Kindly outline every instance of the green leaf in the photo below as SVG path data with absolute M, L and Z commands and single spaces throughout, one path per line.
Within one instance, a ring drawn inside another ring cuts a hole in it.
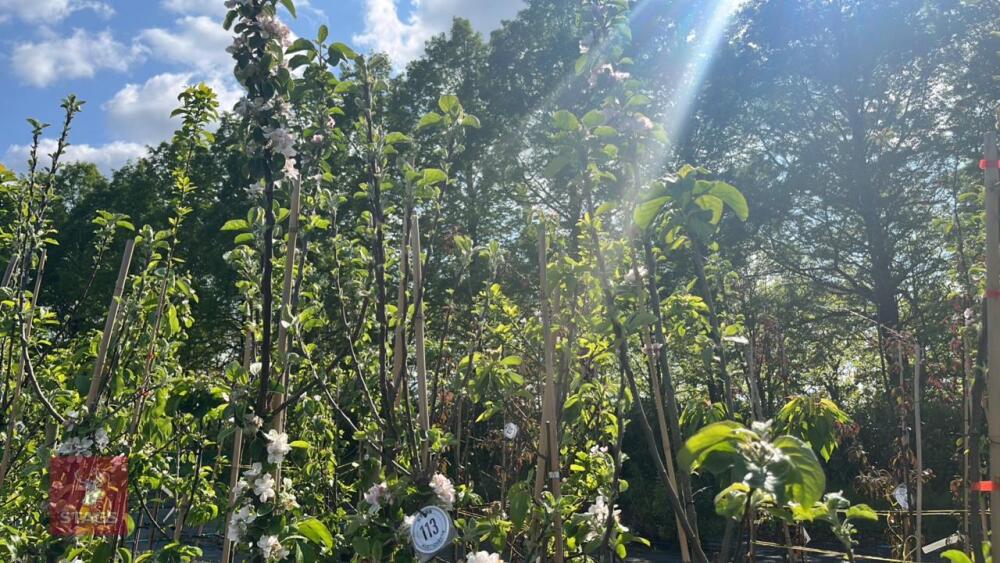
M 311 518 L 297 523 L 295 526 L 298 532 L 311 541 L 317 544 L 325 546 L 328 550 L 333 548 L 333 538 L 327 526 L 315 518 Z
M 617 136 L 618 134 L 617 130 L 610 126 L 602 125 L 594 128 L 593 133 L 596 136 L 602 138 Z
M 297 17 L 296 9 L 292 0 L 280 0 L 280 2 L 289 12 L 293 17 Z
M 249 224 L 246 220 L 240 219 L 234 219 L 226 222 L 221 229 L 221 231 L 244 231 L 250 228 Z
M 850 519 L 858 519 L 872 521 L 877 521 L 878 517 L 877 513 L 872 508 L 866 504 L 858 504 L 850 507 L 846 512 L 845 518 Z
M 306 441 L 302 440 L 296 440 L 289 443 L 290 448 L 303 449 L 310 449 L 311 447 L 310 443 Z
M 425 186 L 432 186 L 440 183 L 447 182 L 448 178 L 447 174 L 443 170 L 435 168 L 428 168 L 423 170 L 423 176 L 420 182 Z
M 694 203 L 703 209 L 711 212 L 711 217 L 708 222 L 712 225 L 717 225 L 721 220 L 724 209 L 724 205 L 722 200 L 710 195 L 702 195 L 695 198 Z
M 531 502 L 530 496 L 527 490 L 527 485 L 523 482 L 519 482 L 510 489 L 508 496 L 510 504 L 510 518 L 516 529 L 522 528 L 525 522 Z
M 633 96 L 629 99 L 627 103 L 627 107 L 639 107 L 647 105 L 652 101 L 650 97 L 642 94 L 638 94 Z
M 714 504 L 716 513 L 721 516 L 738 520 L 742 518 L 746 508 L 747 497 L 750 492 L 750 487 L 741 481 L 730 485 L 716 496 L 714 500 Z
M 941 557 L 948 560 L 952 563 L 973 563 L 971 558 L 963 552 L 959 550 L 948 550 L 941 553 Z
M 462 125 L 465 127 L 469 127 L 477 129 L 481 128 L 481 124 L 479 119 L 475 116 L 471 115 L 465 115 L 462 120 Z
M 583 116 L 582 121 L 586 127 L 591 128 L 604 124 L 606 120 L 606 116 L 601 112 L 597 110 L 592 110 Z
M 786 477 L 786 484 L 784 492 L 784 498 L 778 501 L 793 501 L 803 505 L 809 506 L 821 499 L 826 487 L 826 481 L 825 474 L 819 461 L 812 449 L 808 444 L 798 438 L 786 435 L 774 440 L 773 445 L 789 458 L 791 469 Z
M 289 47 L 286 51 L 286 54 L 289 54 L 302 51 L 315 51 L 314 46 L 311 41 L 303 38 L 299 38 L 294 41 Z
M 633 220 L 637 226 L 643 229 L 648 228 L 653 221 L 659 214 L 664 205 L 670 200 L 670 196 L 663 196 L 642 203 L 637 206 L 634 212 Z
M 429 112 L 422 117 L 418 123 L 417 128 L 418 130 L 423 129 L 427 127 L 434 126 L 440 123 L 444 119 L 441 115 L 435 112 Z
M 749 214 L 749 209 L 747 201 L 741 192 L 733 186 L 724 182 L 718 181 L 713 183 L 711 188 L 709 194 L 719 199 L 732 209 L 742 221 L 747 221 Z
M 386 143 L 391 145 L 396 143 L 409 142 L 410 138 L 403 133 L 394 131 L 389 133 L 386 137 L 385 140 Z
M 330 50 L 331 54 L 335 52 L 344 58 L 353 61 L 357 60 L 358 54 L 345 44 L 340 42 L 336 42 L 331 45 Z
M 320 25 L 318 32 L 318 42 L 323 43 L 328 37 L 329 31 L 327 25 Z
M 177 334 L 180 330 L 180 324 L 176 308 L 174 305 L 170 305 L 167 309 L 167 316 L 169 329 L 171 334 Z
M 566 110 L 559 110 L 553 114 L 553 124 L 559 129 L 565 131 L 577 131 L 580 127 L 580 122 L 574 114 Z
M 716 473 L 729 470 L 737 464 L 738 445 L 749 440 L 744 426 L 728 420 L 711 424 L 703 428 L 688 440 L 678 454 L 678 463 L 681 469 L 687 472 L 694 472 L 703 468 L 709 472 Z
M 461 104 L 457 96 L 453 95 L 442 95 L 438 101 L 438 106 L 441 110 L 443 112 L 447 114 L 458 114 L 462 108 Z

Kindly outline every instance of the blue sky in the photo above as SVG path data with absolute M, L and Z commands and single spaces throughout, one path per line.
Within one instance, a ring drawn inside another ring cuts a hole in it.
M 203 81 L 215 88 L 223 104 L 229 107 L 241 94 L 231 75 L 231 62 L 225 50 L 231 40 L 221 25 L 224 0 L 0 0 L 0 82 L 5 86 L 0 95 L 0 163 L 23 171 L 30 131 L 25 119 L 29 116 L 53 124 L 49 135 L 55 135 L 60 116 L 59 100 L 71 92 L 87 102 L 73 129 L 69 159 L 94 161 L 105 173 L 144 153 L 146 146 L 167 139 L 176 125 L 168 117 L 183 86 Z M 467 17 L 485 35 L 523 7 L 521 0 L 297 0 L 298 19 L 286 18 L 296 34 L 312 37 L 321 23 L 329 26 L 331 39 L 348 42 L 363 51 L 379 50 L 389 53 L 398 68 L 422 52 L 424 40 L 447 29 L 453 16 Z M 42 147 L 51 150 L 52 138 Z

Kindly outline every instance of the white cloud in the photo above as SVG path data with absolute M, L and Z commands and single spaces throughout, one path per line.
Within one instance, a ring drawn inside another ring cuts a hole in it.
M 75 12 L 83 10 L 91 10 L 106 18 L 115 14 L 113 9 L 108 3 L 92 0 L 0 0 L 0 11 L 4 15 L 0 22 L 6 21 L 6 16 L 13 15 L 28 23 L 51 23 L 59 21 Z
M 224 4 L 224 0 L 161 0 L 161 6 L 166 10 L 177 13 L 186 14 L 197 14 L 206 15 L 223 16 L 227 11 Z
M 411 0 L 412 12 L 406 21 L 401 20 L 396 0 L 365 0 L 364 33 L 353 36 L 353 40 L 361 46 L 388 54 L 397 68 L 420 56 L 426 41 L 435 35 L 448 30 L 454 17 L 462 17 L 470 20 L 474 28 L 484 33 L 496 28 L 502 20 L 512 18 L 524 5 L 522 0 Z
M 168 62 L 175 63 L 204 72 L 217 73 L 230 72 L 233 62 L 226 49 L 232 42 L 232 35 L 217 22 L 206 16 L 187 16 L 177 20 L 174 30 L 155 28 L 143 30 L 139 36 L 140 41 L 149 47 L 151 52 L 158 58 Z
M 66 149 L 62 162 L 90 162 L 95 164 L 103 173 L 107 174 L 132 160 L 138 159 L 147 153 L 147 148 L 141 144 L 128 142 L 116 141 L 107 144 L 96 146 L 86 144 L 76 145 L 71 145 Z M 26 171 L 30 149 L 29 145 L 11 145 L 6 151 L 3 160 L 11 169 L 22 172 Z M 39 148 L 39 154 L 51 154 L 56 148 L 56 139 L 46 138 L 40 141 Z M 48 165 L 47 158 L 40 156 L 40 165 Z
M 110 128 L 118 138 L 133 142 L 154 144 L 168 139 L 179 126 L 179 118 L 170 118 L 170 114 L 178 105 L 178 95 L 188 86 L 200 82 L 204 82 L 214 89 L 219 99 L 221 109 L 230 110 L 243 93 L 232 81 L 218 77 L 204 77 L 192 72 L 186 73 L 165 73 L 153 76 L 142 84 L 129 83 L 100 107 L 106 111 Z
M 11 60 L 15 74 L 26 83 L 38 87 L 43 87 L 53 83 L 56 79 L 71 78 L 90 78 L 103 69 L 124 72 L 132 63 L 142 59 L 144 48 L 138 44 L 128 46 L 116 40 L 108 30 L 92 35 L 82 29 L 76 29 L 71 35 L 64 37 L 56 37 L 36 42 L 23 43 L 16 46 L 11 56 Z

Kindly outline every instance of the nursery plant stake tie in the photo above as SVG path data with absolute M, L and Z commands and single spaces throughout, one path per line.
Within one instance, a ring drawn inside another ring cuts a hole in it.
M 1000 488 L 1000 483 L 992 481 L 981 481 L 977 482 L 970 483 L 970 488 L 972 491 L 979 492 L 988 493 Z

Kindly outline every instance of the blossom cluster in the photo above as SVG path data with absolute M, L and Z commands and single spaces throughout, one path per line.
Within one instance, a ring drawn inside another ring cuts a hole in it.
M 446 510 L 452 510 L 456 498 L 456 493 L 453 483 L 444 475 L 436 472 L 430 480 L 430 486 L 440 502 Z
M 261 504 L 271 502 L 275 504 L 277 512 L 282 513 L 292 511 L 300 507 L 292 489 L 292 481 L 287 478 L 282 479 L 281 488 L 276 490 L 274 477 L 265 467 L 262 462 L 254 462 L 242 475 L 236 485 L 234 493 L 239 508 L 233 512 L 227 527 L 227 538 L 237 543 L 242 542 L 250 525 L 257 519 L 258 515 L 253 505 L 255 499 Z M 280 465 L 291 449 L 288 443 L 287 435 L 273 429 L 264 434 L 267 441 L 268 464 Z M 256 543 L 266 561 L 279 561 L 288 555 L 288 550 L 283 547 L 276 536 L 264 535 Z
M 61 456 L 90 456 L 94 453 L 92 448 L 96 446 L 98 453 L 105 453 L 109 444 L 109 437 L 106 431 L 102 428 L 98 428 L 92 436 L 71 437 L 62 442 L 57 449 L 57 454 Z
M 588 533 L 587 537 L 587 541 L 592 541 L 600 537 L 603 533 L 608 521 L 609 516 L 613 516 L 616 525 L 620 531 L 627 531 L 627 528 L 623 527 L 620 522 L 620 516 L 621 510 L 616 508 L 612 511 L 603 495 L 599 495 L 591 505 L 584 516 L 591 529 Z
M 486 552 L 487 551 L 481 551 L 469 554 L 465 560 L 466 563 L 503 563 L 503 561 L 498 554 Z

